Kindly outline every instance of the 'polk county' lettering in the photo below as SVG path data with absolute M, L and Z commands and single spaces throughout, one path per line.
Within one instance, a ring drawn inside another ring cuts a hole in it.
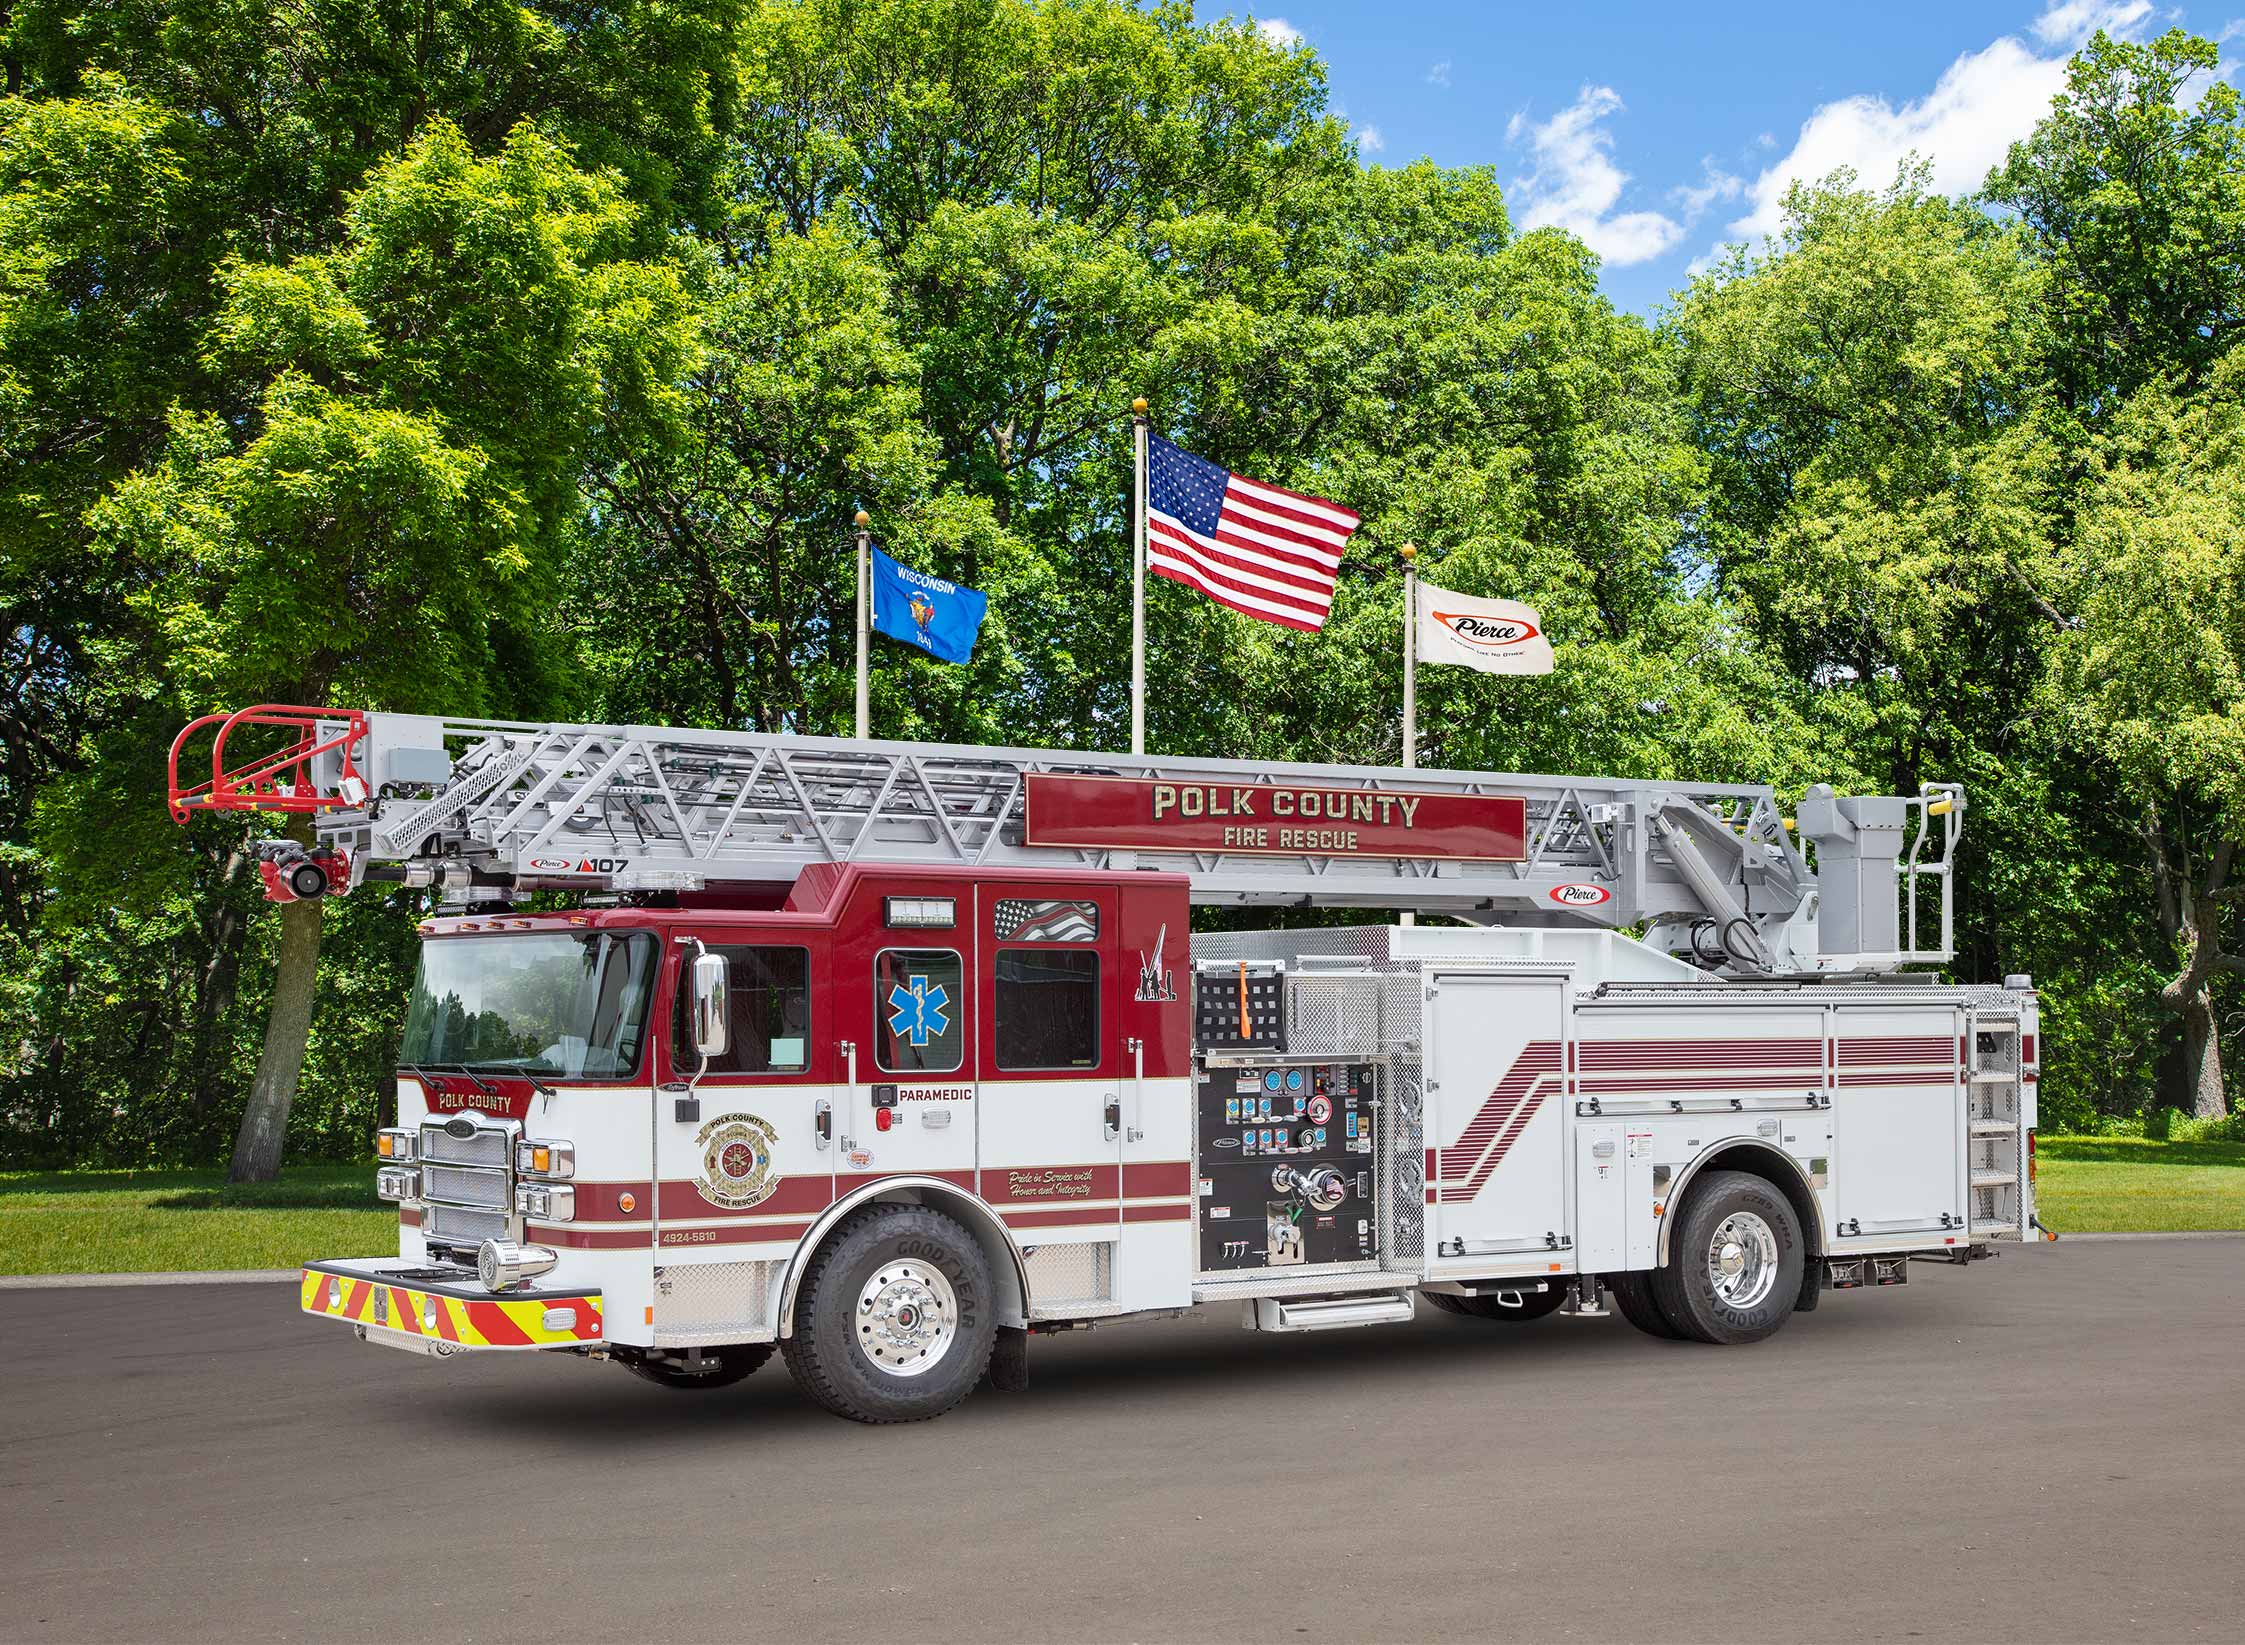
M 1337 823 L 1377 823 L 1384 826 L 1413 826 L 1422 796 L 1346 790 L 1327 790 L 1158 783 L 1153 786 L 1152 813 L 1156 821 L 1169 817 L 1319 819 Z

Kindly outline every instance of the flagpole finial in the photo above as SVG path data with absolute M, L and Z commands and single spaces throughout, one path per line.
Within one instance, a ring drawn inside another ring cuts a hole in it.
M 1405 542 L 1399 546 L 1397 553 L 1407 566 L 1414 560 L 1418 551 L 1413 543 Z
M 854 525 L 861 530 L 868 526 L 870 517 L 867 511 L 859 508 L 854 515 Z
M 1148 411 L 1148 401 L 1142 397 L 1137 397 L 1131 403 L 1131 410 L 1135 416 L 1143 417 Z

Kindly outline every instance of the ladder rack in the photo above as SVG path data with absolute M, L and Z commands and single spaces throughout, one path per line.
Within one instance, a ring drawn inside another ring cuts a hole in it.
M 1703 958 L 1754 972 L 1814 970 L 1813 876 L 1768 787 L 1064 752 L 624 725 L 544 724 L 266 706 L 196 721 L 174 743 L 170 798 L 175 818 L 229 809 L 305 813 L 353 886 L 368 877 L 438 884 L 464 900 L 538 888 L 639 892 L 793 880 L 813 864 L 1180 871 L 1199 903 L 1418 909 L 1485 923 L 1696 928 Z M 1521 860 L 1029 845 L 1025 836 L 1025 790 L 1040 773 L 1260 789 L 1280 785 L 1383 795 L 1502 796 L 1522 802 L 1527 826 Z M 279 729 L 296 741 L 227 762 L 227 739 L 245 728 Z M 212 731 L 209 781 L 181 760 L 191 738 Z

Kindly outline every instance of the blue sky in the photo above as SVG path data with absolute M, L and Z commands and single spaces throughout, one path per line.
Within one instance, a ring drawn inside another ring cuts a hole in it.
M 1942 190 L 1967 192 L 2040 115 L 2061 85 L 2064 59 L 2097 26 L 2140 37 L 2176 24 L 2225 40 L 2224 74 L 2245 44 L 2245 0 L 2157 8 L 2146 0 L 1883 1 L 1879 4 L 1619 3 L 1577 5 L 1489 0 L 1270 0 L 1266 9 L 1202 4 L 1202 14 L 1253 15 L 1274 39 L 1304 38 L 1327 63 L 1333 109 L 1347 118 L 1367 159 L 1397 165 L 1425 155 L 1444 165 L 1493 165 L 1517 224 L 1557 223 L 1578 233 L 1604 258 L 1604 288 L 1619 306 L 1650 315 L 1714 247 L 1771 229 L 1785 182 L 1851 164 L 1868 184 L 1890 181 L 1899 158 L 1913 151 L 1930 161 Z

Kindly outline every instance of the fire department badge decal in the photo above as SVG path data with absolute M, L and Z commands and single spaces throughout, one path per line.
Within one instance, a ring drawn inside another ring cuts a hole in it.
M 711 1203 L 731 1210 L 751 1208 L 769 1197 L 778 1185 L 773 1170 L 774 1131 L 764 1120 L 748 1113 L 719 1115 L 701 1128 L 695 1140 L 701 1153 L 702 1170 L 695 1180 L 697 1191 Z

